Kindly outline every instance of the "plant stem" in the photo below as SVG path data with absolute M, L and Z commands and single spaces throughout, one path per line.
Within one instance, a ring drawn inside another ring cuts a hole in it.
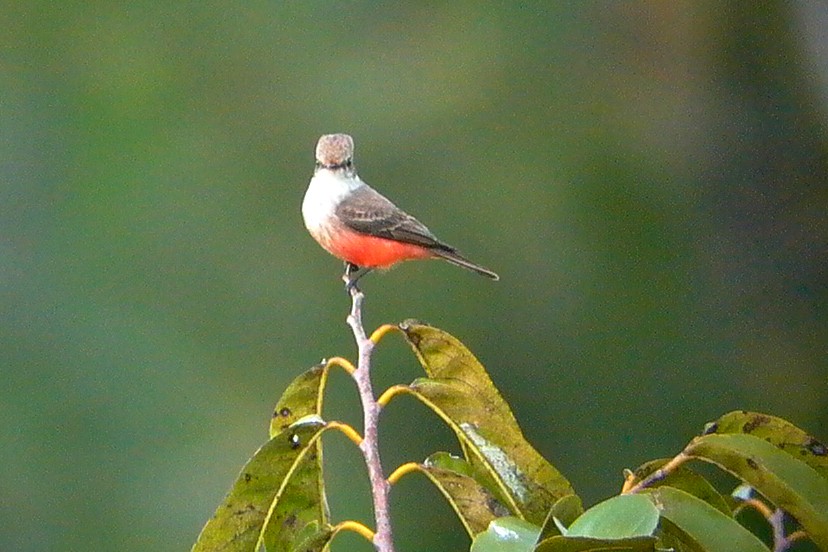
M 356 382 L 362 405 L 364 417 L 363 440 L 360 447 L 366 463 L 371 487 L 376 527 L 373 543 L 377 552 L 394 552 L 389 507 L 389 485 L 384 475 L 380 458 L 378 438 L 378 419 L 381 408 L 374 395 L 370 375 L 370 361 L 374 344 L 367 336 L 362 323 L 362 303 L 364 296 L 355 286 L 350 291 L 352 298 L 352 309 L 347 319 L 348 325 L 352 328 L 358 349 L 358 365 L 353 377 Z

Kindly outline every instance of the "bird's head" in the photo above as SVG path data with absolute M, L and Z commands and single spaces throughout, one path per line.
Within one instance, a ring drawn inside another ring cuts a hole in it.
M 345 169 L 349 171 L 353 171 L 353 161 L 354 143 L 352 137 L 346 134 L 330 134 L 328 135 L 323 135 L 319 140 L 316 147 L 316 163 L 317 169 L 323 168 L 333 170 Z

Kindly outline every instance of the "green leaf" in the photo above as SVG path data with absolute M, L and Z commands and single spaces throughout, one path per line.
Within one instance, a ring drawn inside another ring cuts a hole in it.
M 648 498 L 637 494 L 628 494 L 613 497 L 598 504 L 589 509 L 576 519 L 568 528 L 566 536 L 573 537 L 587 537 L 601 539 L 620 539 L 647 536 L 651 536 L 658 525 L 659 513 Z
M 558 500 L 552 507 L 549 512 L 542 528 L 540 539 L 542 540 L 561 534 L 561 530 L 559 525 L 566 528 L 574 522 L 584 511 L 581 499 L 576 495 L 567 495 Z
M 295 533 L 291 542 L 285 542 L 281 543 L 275 542 L 268 545 L 266 541 L 265 551 L 272 552 L 281 550 L 290 551 L 315 552 L 322 552 L 328 545 L 338 532 L 337 528 L 327 524 L 321 525 L 316 521 L 314 521 L 305 525 L 300 531 Z
M 269 552 L 290 549 L 303 539 L 322 541 L 333 536 L 328 525 L 329 515 L 325 494 L 322 467 L 322 439 L 316 439 L 312 445 L 315 450 L 308 456 L 309 460 L 301 463 L 286 483 L 286 487 L 281 494 L 281 499 L 277 502 L 265 531 L 264 541 Z M 270 437 L 284 431 L 299 420 L 321 415 L 325 388 L 329 372 L 324 362 L 308 370 L 295 378 L 285 390 L 276 405 L 270 424 Z M 297 549 L 312 550 L 312 546 L 308 543 Z
M 694 543 L 707 552 L 769 552 L 760 540 L 731 517 L 723 513 L 708 503 L 684 491 L 666 486 L 656 488 L 645 490 L 642 495 L 650 498 L 658 509 L 662 517 L 670 521 L 670 525 L 662 525 L 662 531 L 679 531 L 677 536 L 680 541 Z
M 322 411 L 324 390 L 327 382 L 329 369 L 323 364 L 312 368 L 295 378 L 283 393 L 274 410 L 270 425 L 270 438 L 281 432 L 300 419 L 313 415 L 321 416 Z
M 515 517 L 504 517 L 492 521 L 485 532 L 479 534 L 475 537 L 469 552 L 530 552 L 534 549 L 540 530 L 537 526 Z
M 749 484 L 777 506 L 794 516 L 818 547 L 828 550 L 828 481 L 809 465 L 762 439 L 750 434 L 710 434 L 695 438 L 684 450 L 685 455 L 716 464 Z
M 291 536 L 301 534 L 306 524 L 315 523 L 321 525 L 319 517 L 325 517 L 324 508 L 318 501 L 320 496 L 316 484 L 316 473 L 321 459 L 317 456 L 315 444 L 326 426 L 318 417 L 311 417 L 298 422 L 275 436 L 257 451 L 244 467 L 229 493 L 205 526 L 193 548 L 193 552 L 255 552 L 265 538 L 264 532 L 267 525 L 268 538 L 272 543 L 289 541 Z M 286 511 L 287 506 L 297 509 L 291 514 Z M 271 551 L 281 549 L 275 546 Z M 285 546 L 282 550 L 293 549 Z
M 809 465 L 824 477 L 828 479 L 828 447 L 799 428 L 784 419 L 760 413 L 744 411 L 733 411 L 706 425 L 705 434 L 715 433 L 719 434 L 742 433 L 752 435 L 768 442 Z
M 516 437 L 496 419 L 490 419 L 483 413 L 487 410 L 480 398 L 460 382 L 449 382 L 420 378 L 407 387 L 401 386 L 401 390 L 413 395 L 439 415 L 456 434 L 467 456 L 474 478 L 513 513 L 532 522 L 542 523 L 555 497 L 537 481 L 538 471 L 531 471 L 531 467 L 514 459 L 515 454 L 520 455 L 528 445 L 520 436 Z M 539 471 L 542 465 L 538 460 Z
M 673 552 L 709 552 L 687 534 L 681 530 L 667 518 L 662 517 L 660 521 L 659 538 L 659 548 Z
M 440 451 L 429 456 L 424 462 L 426 466 L 450 470 L 470 477 L 474 477 L 474 470 L 467 460 L 444 451 Z
M 651 552 L 655 550 L 656 538 L 652 536 L 658 526 L 659 520 L 659 512 L 648 498 L 640 495 L 620 495 L 604 501 L 587 510 L 570 523 L 565 535 L 555 535 L 543 538 L 535 550 L 541 552 L 619 551 L 642 552 Z M 580 500 L 575 501 L 573 497 L 565 497 L 553 508 L 571 515 L 580 505 Z M 550 527 L 544 527 L 544 532 L 552 531 Z
M 286 551 L 298 549 L 310 551 L 309 544 L 302 548 L 296 548 L 296 543 L 305 540 L 319 541 L 320 536 L 326 534 L 329 515 L 322 473 L 321 440 L 317 437 L 308 447 L 308 451 L 295 465 L 293 471 L 289 473 L 277 497 L 265 527 L 264 542 L 269 552 Z M 292 434 L 288 439 L 294 439 Z M 306 419 L 313 420 L 313 416 Z
M 479 482 L 490 490 L 516 514 L 538 525 L 542 524 L 551 506 L 560 498 L 574 493 L 570 483 L 526 441 L 511 411 L 496 389 L 482 365 L 456 338 L 435 328 L 408 321 L 399 325 L 428 376 L 412 383 L 409 390 L 444 419 L 455 432 Z
M 533 551 L 538 552 L 654 552 L 657 540 L 653 537 L 638 537 L 623 539 L 601 539 L 586 537 L 572 537 L 558 535 L 542 541 Z
M 669 486 L 683 490 L 707 502 L 728 516 L 732 515 L 730 507 L 724 497 L 703 477 L 686 466 L 680 466 L 667 474 L 664 478 L 653 483 L 650 487 Z M 646 463 L 635 470 L 635 475 L 638 480 L 642 480 L 662 467 L 670 459 L 658 459 Z
M 491 521 L 509 513 L 507 509 L 485 488 L 469 475 L 473 471 L 465 460 L 451 456 L 447 453 L 437 453 L 430 457 L 422 464 L 417 465 L 418 470 L 430 480 L 445 497 L 458 516 L 469 536 L 473 538 L 477 534 L 485 530 Z

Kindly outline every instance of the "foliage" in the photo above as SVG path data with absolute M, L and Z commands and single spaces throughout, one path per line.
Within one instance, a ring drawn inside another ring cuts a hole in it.
M 471 551 L 554 552 L 603 551 L 767 551 L 770 546 L 739 522 L 739 512 L 750 507 L 763 514 L 773 530 L 773 550 L 782 550 L 796 542 L 810 542 L 828 551 L 828 451 L 822 443 L 786 421 L 769 415 L 743 411 L 732 412 L 711 423 L 675 457 L 650 461 L 627 473 L 621 493 L 585 510 L 568 481 L 525 440 L 512 413 L 477 359 L 454 337 L 438 329 L 409 320 L 393 328 L 402 333 L 427 374 L 408 385 L 393 385 L 377 402 L 385 408 L 397 395 L 410 394 L 437 414 L 456 435 L 463 457 L 439 451 L 421 462 L 404 464 L 387 478 L 392 485 L 409 473 L 423 473 L 444 495 L 472 539 Z M 328 371 L 339 363 L 332 361 L 303 373 L 288 387 L 276 407 L 270 429 L 270 438 L 244 467 L 227 497 L 203 530 L 193 550 L 239 552 L 255 551 L 324 550 L 340 530 L 355 530 L 370 539 L 372 532 L 354 521 L 332 525 L 325 498 L 321 436 L 330 429 L 341 430 L 358 443 L 360 438 L 351 427 L 323 419 L 322 406 Z M 712 464 L 738 478 L 744 485 L 731 495 L 721 493 L 708 479 L 688 466 L 693 461 Z

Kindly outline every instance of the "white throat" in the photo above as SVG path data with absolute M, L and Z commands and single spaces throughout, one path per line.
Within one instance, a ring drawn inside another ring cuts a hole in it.
M 323 227 L 327 225 L 330 218 L 341 201 L 355 190 L 365 185 L 356 174 L 349 175 L 340 170 L 331 170 L 322 168 L 317 170 L 310 182 L 302 204 L 302 213 L 306 228 L 313 234 L 317 232 Z

